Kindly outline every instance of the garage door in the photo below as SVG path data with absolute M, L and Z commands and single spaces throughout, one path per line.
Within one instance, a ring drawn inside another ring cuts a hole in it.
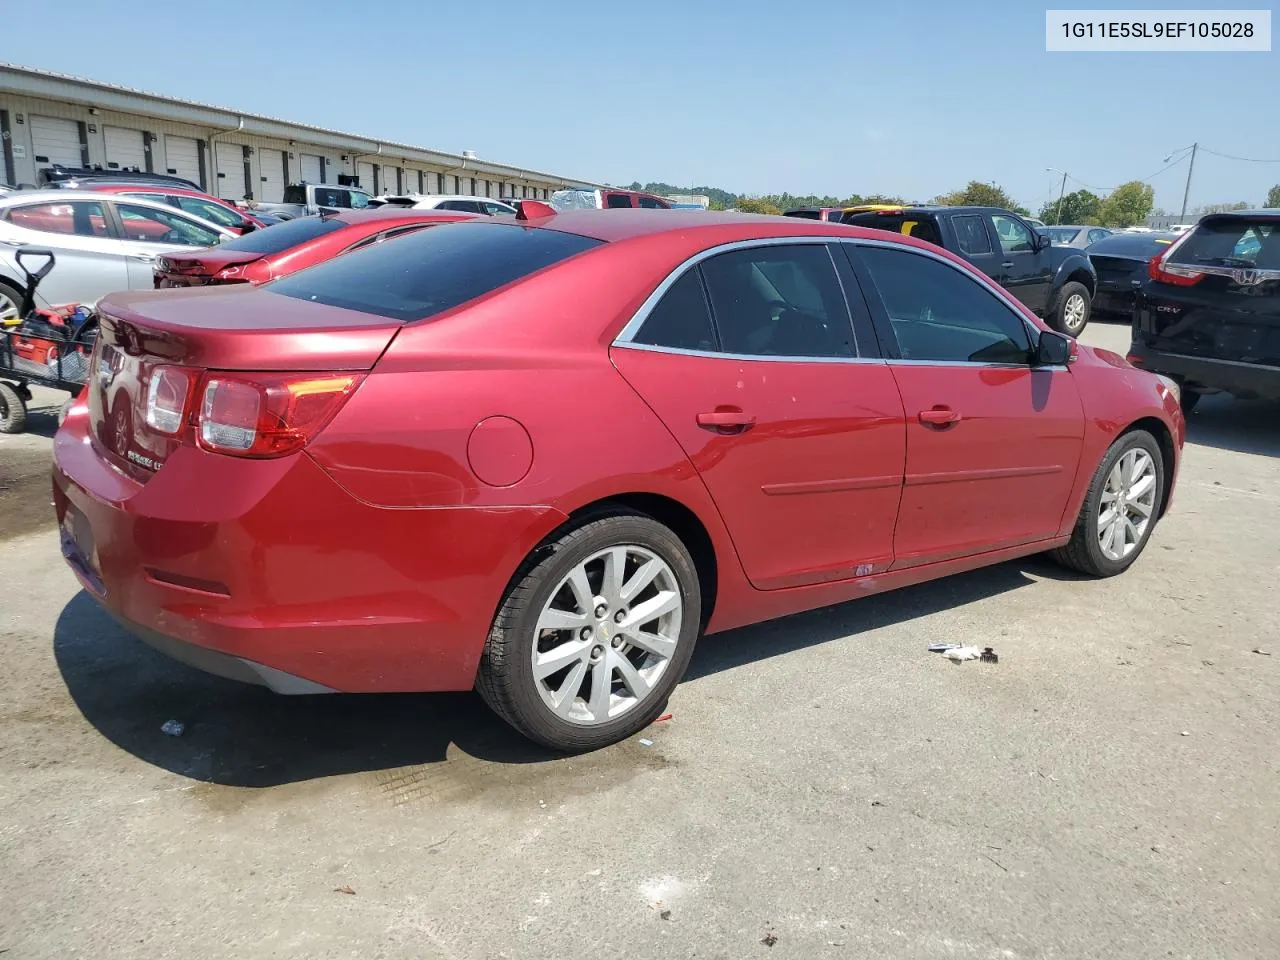
M 146 171 L 147 165 L 143 131 L 112 126 L 103 126 L 105 146 L 106 166 L 110 169 Z
M 30 121 L 34 160 L 38 167 L 54 164 L 77 168 L 82 166 L 82 155 L 78 125 L 76 121 L 59 118 L 51 118 L 32 115 Z
M 181 177 L 196 184 L 201 184 L 198 142 L 191 138 L 165 135 L 165 173 Z
M 323 183 L 321 157 L 317 155 L 300 154 L 300 168 L 301 180 L 313 184 Z
M 397 176 L 397 168 L 393 166 L 383 165 L 380 172 L 381 174 L 380 191 L 384 194 L 396 194 L 400 193 L 400 188 Z
M 259 163 L 259 179 L 254 199 L 274 203 L 282 202 L 285 183 L 285 170 L 284 166 L 286 154 L 277 149 L 267 148 L 260 148 L 257 152 Z
M 216 141 L 215 146 L 216 168 L 216 178 L 215 195 L 223 199 L 236 200 L 242 199 L 247 191 L 244 173 L 243 147 L 239 144 Z
M 356 175 L 359 179 L 359 184 L 364 190 L 372 192 L 375 188 L 374 165 L 370 162 L 364 162 L 362 161 L 357 163 Z

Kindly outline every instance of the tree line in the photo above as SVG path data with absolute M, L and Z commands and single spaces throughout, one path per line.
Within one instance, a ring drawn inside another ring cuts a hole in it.
M 1131 181 L 1117 187 L 1104 197 L 1085 189 L 1063 194 L 1059 200 L 1046 202 L 1037 213 L 1038 218 L 1047 224 L 1080 224 L 1119 228 L 1143 224 L 1151 213 L 1166 215 L 1154 207 L 1154 190 L 1142 181 Z M 778 214 L 801 207 L 844 207 L 875 203 L 908 203 L 899 196 L 852 194 L 846 197 L 781 194 L 757 195 L 736 194 L 716 187 L 681 187 L 661 182 L 639 183 L 630 184 L 630 189 L 663 195 L 689 193 L 709 196 L 711 210 L 731 209 L 764 214 Z M 952 206 L 971 205 L 1001 207 L 1029 217 L 1032 212 L 1017 203 L 1000 187 L 992 182 L 971 181 L 964 188 L 934 197 L 927 203 Z M 1241 202 L 1204 206 L 1188 213 L 1189 220 L 1209 213 L 1249 208 L 1252 204 Z M 1280 209 L 1280 183 L 1270 188 L 1264 207 Z

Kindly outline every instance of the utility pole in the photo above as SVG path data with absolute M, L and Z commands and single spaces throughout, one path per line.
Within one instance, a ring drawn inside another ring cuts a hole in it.
M 1055 215 L 1055 220 L 1059 225 L 1061 222 L 1061 209 L 1065 193 L 1065 187 L 1068 174 L 1064 171 L 1060 191 L 1060 196 Z
M 1193 143 L 1184 193 L 1184 197 L 1180 217 L 1180 221 L 1185 222 L 1190 186 L 1196 154 L 1198 147 L 1198 143 Z

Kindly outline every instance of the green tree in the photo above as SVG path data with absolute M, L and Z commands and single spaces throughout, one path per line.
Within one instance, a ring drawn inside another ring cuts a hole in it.
M 1248 209 L 1251 205 L 1246 201 L 1239 201 L 1232 203 L 1226 203 L 1205 205 L 1197 208 L 1192 212 L 1194 216 L 1202 216 L 1210 214 L 1242 210 Z
M 1089 224 L 1097 222 L 1101 203 L 1101 199 L 1087 190 L 1081 189 L 1062 196 L 1060 208 L 1058 200 L 1051 201 L 1041 206 L 1039 218 L 1047 224 Z
M 1280 208 L 1280 183 L 1270 188 L 1266 198 L 1265 207 L 1270 208 Z
M 751 213 L 777 215 L 782 213 L 781 208 L 765 198 L 742 197 L 737 202 L 736 206 L 739 211 Z
M 978 181 L 970 181 L 964 189 L 938 196 L 934 199 L 935 203 L 948 206 L 961 206 L 968 205 L 1000 207 L 1029 215 L 1028 211 L 1018 206 L 1004 190 L 993 183 L 985 183 Z
M 1152 187 L 1140 181 L 1131 181 L 1117 187 L 1101 202 L 1098 219 L 1102 226 L 1123 228 L 1143 223 L 1154 207 L 1154 192 Z

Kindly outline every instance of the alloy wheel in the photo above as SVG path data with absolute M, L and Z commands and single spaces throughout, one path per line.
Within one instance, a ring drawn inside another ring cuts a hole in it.
M 1071 330 L 1078 330 L 1084 324 L 1086 306 L 1084 298 L 1078 294 L 1073 294 L 1067 300 L 1064 306 L 1063 317 L 1065 325 Z
M 0 321 L 16 320 L 19 316 L 19 304 L 14 301 L 4 290 L 0 289 Z
M 669 667 L 679 641 L 684 604 L 678 580 L 668 563 L 650 549 L 635 545 L 619 545 L 597 552 L 573 568 L 553 590 L 537 621 L 532 652 L 533 677 L 544 704 L 558 717 L 580 726 L 596 726 L 616 719 L 643 703 Z
M 1152 520 L 1158 488 L 1156 464 L 1147 450 L 1132 448 L 1122 455 L 1110 472 L 1102 492 L 1097 524 L 1097 537 L 1102 552 L 1109 560 L 1118 561 L 1127 558 L 1141 543 Z

